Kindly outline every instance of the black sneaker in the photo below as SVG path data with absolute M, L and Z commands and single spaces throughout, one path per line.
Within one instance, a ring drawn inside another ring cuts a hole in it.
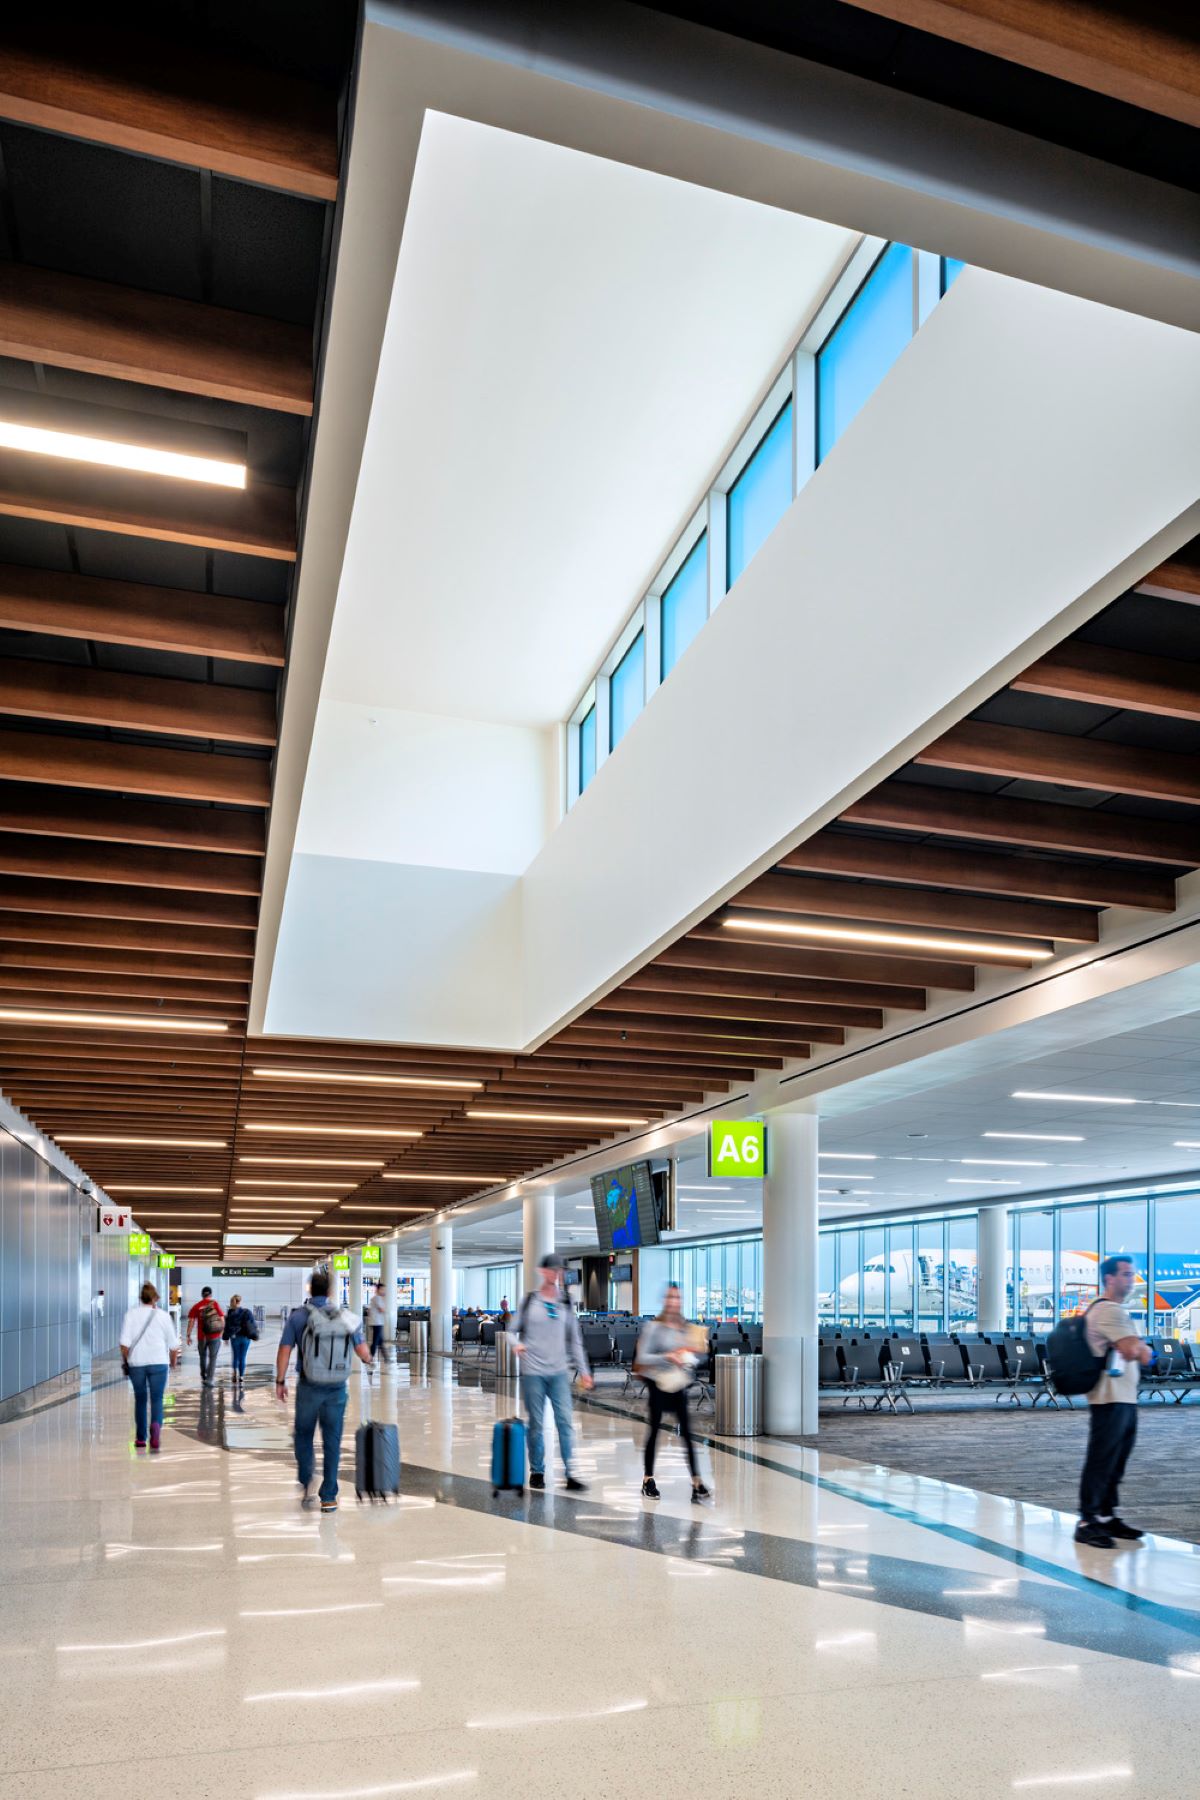
M 532 1491 L 544 1491 L 545 1487 L 545 1481 L 544 1474 L 539 1472 L 532 1472 L 529 1477 L 529 1486 Z
M 712 1498 L 711 1491 L 701 1482 L 694 1485 L 692 1491 L 692 1502 L 698 1503 Z
M 1080 1521 L 1075 1531 L 1073 1540 L 1077 1543 L 1100 1549 L 1111 1549 L 1115 1547 L 1115 1540 L 1106 1527 L 1094 1521 Z
M 641 1493 L 642 1497 L 650 1499 L 659 1499 L 661 1495 L 656 1483 L 653 1478 L 649 1477 L 642 1482 Z
M 1114 1515 L 1113 1517 L 1102 1522 L 1101 1529 L 1108 1533 L 1112 1538 L 1132 1542 L 1141 1541 L 1145 1535 L 1144 1531 L 1128 1524 Z
M 584 1493 L 588 1491 L 586 1484 L 573 1475 L 569 1474 L 566 1479 L 565 1485 L 567 1492 Z

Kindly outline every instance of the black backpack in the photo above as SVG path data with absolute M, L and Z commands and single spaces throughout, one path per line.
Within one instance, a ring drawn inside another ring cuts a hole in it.
M 1085 1330 L 1089 1307 L 1085 1313 L 1061 1320 L 1049 1335 L 1046 1346 L 1046 1363 L 1049 1376 L 1055 1390 L 1065 1396 L 1088 1394 L 1095 1388 L 1105 1368 L 1108 1358 L 1108 1349 L 1098 1356 L 1093 1353 L 1088 1343 Z

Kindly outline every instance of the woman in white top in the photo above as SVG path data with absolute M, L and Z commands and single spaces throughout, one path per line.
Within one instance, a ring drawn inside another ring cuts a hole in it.
M 135 1441 L 138 1448 L 146 1448 L 148 1402 L 150 1411 L 149 1447 L 152 1452 L 159 1452 L 163 1414 L 163 1405 L 169 1366 L 175 1366 L 179 1352 L 179 1335 L 170 1314 L 158 1307 L 159 1296 L 155 1287 L 147 1281 L 141 1289 L 140 1304 L 128 1310 L 122 1323 L 119 1340 L 123 1365 L 133 1385 L 135 1404 Z

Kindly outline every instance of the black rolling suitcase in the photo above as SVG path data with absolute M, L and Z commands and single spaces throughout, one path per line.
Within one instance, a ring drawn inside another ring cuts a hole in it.
M 355 1459 L 356 1465 L 355 1486 L 358 1500 L 384 1500 L 400 1494 L 400 1450 L 397 1425 L 389 1423 L 372 1422 L 358 1427 L 355 1440 Z

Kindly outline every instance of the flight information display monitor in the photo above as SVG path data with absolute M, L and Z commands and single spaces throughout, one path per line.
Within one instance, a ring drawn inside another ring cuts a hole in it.
M 658 1223 L 649 1162 L 639 1161 L 592 1178 L 591 1184 L 600 1249 L 608 1253 L 655 1245 L 659 1240 Z

